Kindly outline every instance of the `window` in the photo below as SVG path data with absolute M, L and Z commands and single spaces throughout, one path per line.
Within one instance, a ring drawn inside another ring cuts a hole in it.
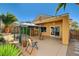
M 51 27 L 51 35 L 59 36 L 60 32 L 60 27 Z
M 46 27 L 41 27 L 41 32 L 46 32 Z

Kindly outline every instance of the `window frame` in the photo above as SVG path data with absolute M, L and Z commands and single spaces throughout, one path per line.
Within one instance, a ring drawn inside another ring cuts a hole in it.
M 46 32 L 46 27 L 41 27 L 41 32 Z

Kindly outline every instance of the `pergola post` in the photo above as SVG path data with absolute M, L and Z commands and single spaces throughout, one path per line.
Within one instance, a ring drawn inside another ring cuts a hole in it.
M 21 27 L 22 26 L 18 26 L 20 27 L 19 34 L 20 34 L 19 39 L 19 43 L 21 44 L 22 43 L 21 39 L 22 39 Z
M 31 35 L 31 27 L 29 27 L 30 33 L 30 37 Z
M 13 31 L 14 37 L 14 41 L 16 36 L 15 37 L 16 32 L 15 34 L 16 27 L 15 26 L 13 30 L 15 31 Z
M 39 39 L 42 40 L 42 36 L 41 27 L 39 27 Z

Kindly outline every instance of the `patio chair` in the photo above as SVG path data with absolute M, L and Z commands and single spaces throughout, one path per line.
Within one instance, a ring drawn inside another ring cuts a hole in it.
M 37 43 L 39 42 L 35 41 L 31 40 L 33 39 L 29 39 L 30 44 L 32 48 L 34 48 L 38 49 Z
M 36 42 L 32 42 L 32 48 L 30 53 L 29 54 L 31 55 L 33 51 L 33 48 L 36 48 L 38 50 L 37 42 L 38 44 L 37 40 Z
M 37 42 L 38 43 L 37 41 L 33 42 L 33 40 L 29 39 L 29 43 L 30 43 L 25 50 L 26 51 L 31 55 L 33 51 L 34 47 L 35 48 L 38 50 Z M 29 47 L 31 47 L 31 51 L 29 52 L 28 48 L 29 50 Z
M 37 40 L 36 42 L 32 42 L 32 47 L 37 49 L 38 50 L 37 42 L 38 44 Z

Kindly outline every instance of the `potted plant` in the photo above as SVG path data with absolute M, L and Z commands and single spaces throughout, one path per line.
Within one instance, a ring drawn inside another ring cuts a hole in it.
M 24 38 L 22 41 L 22 46 L 25 47 L 27 46 L 27 42 Z

